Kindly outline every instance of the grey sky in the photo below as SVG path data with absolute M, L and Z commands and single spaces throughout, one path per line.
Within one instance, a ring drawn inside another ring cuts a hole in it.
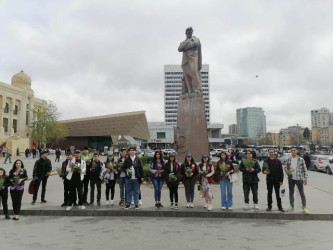
M 62 119 L 66 119 L 123 112 L 146 109 L 148 121 L 164 121 L 163 86 L 163 64 L 181 64 L 181 55 L 177 50 L 179 43 L 184 40 L 186 27 L 193 26 L 194 35 L 200 38 L 202 44 L 203 62 L 210 65 L 210 76 L 211 122 L 223 122 L 226 126 L 236 122 L 236 109 L 251 106 L 261 106 L 265 111 L 268 131 L 277 132 L 280 128 L 298 124 L 310 126 L 310 110 L 323 107 L 333 110 L 332 86 L 333 80 L 332 68 L 333 64 L 333 1 L 327 0 L 314 1 L 308 0 L 296 1 L 231 1 L 152 1 L 78 0 L 36 1 L 0 0 L 0 56 L 0 81 L 10 83 L 11 76 L 22 69 L 31 76 L 33 88 L 37 97 L 55 101 L 62 115 Z

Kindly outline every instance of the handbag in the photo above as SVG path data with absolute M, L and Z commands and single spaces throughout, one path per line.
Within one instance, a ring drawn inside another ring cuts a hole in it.
M 29 194 L 34 194 L 36 187 L 36 185 L 39 180 L 38 179 L 34 179 L 30 182 L 28 190 Z
M 236 173 L 232 174 L 228 174 L 230 175 L 228 177 L 230 182 L 233 183 L 238 181 L 238 174 L 234 174 Z
M 284 185 L 281 185 L 280 188 L 280 193 L 279 191 L 280 198 L 281 198 L 285 197 L 286 193 L 286 191 Z

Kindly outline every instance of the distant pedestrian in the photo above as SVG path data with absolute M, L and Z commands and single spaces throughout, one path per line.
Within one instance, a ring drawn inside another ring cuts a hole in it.
M 210 162 L 207 154 L 203 154 L 202 157 L 202 161 L 199 165 L 199 169 L 200 181 L 201 191 L 205 200 L 205 204 L 204 207 L 209 211 L 211 211 L 213 207 L 212 208 L 213 195 L 212 191 L 214 182 L 214 176 L 215 172 L 214 168 Z
M 271 211 L 272 209 L 272 202 L 273 204 L 272 198 L 273 186 L 275 191 L 276 196 L 277 204 L 279 211 L 284 212 L 280 195 L 280 187 L 283 183 L 283 167 L 281 161 L 275 157 L 275 150 L 270 148 L 268 152 L 269 156 L 265 161 L 264 160 L 262 171 L 266 175 L 267 195 L 267 207 L 266 211 Z
M 6 172 L 5 169 L 1 168 L 0 169 L 0 200 L 2 201 L 3 213 L 5 215 L 5 219 L 10 219 L 10 217 L 8 213 L 8 185 L 9 187 L 11 183 L 10 182 L 8 176 L 6 176 Z
M 250 208 L 249 205 L 249 195 L 251 189 L 253 196 L 254 209 L 259 211 L 258 200 L 258 185 L 259 179 L 257 175 L 261 170 L 260 166 L 257 160 L 253 159 L 253 152 L 247 149 L 246 154 L 246 158 L 243 159 L 240 164 L 239 170 L 243 173 L 242 177 L 243 181 L 243 186 L 244 198 L 245 204 L 244 209 L 247 210 Z
M 310 165 L 311 161 L 310 157 L 308 152 L 306 152 L 303 156 L 303 158 L 305 162 L 307 170 L 309 170 Z
M 10 171 L 9 174 L 9 178 L 11 182 L 10 191 L 11 196 L 12 200 L 13 211 L 14 215 L 13 216 L 13 220 L 19 220 L 19 218 L 21 207 L 22 198 L 24 191 L 24 187 L 25 181 L 28 177 L 27 175 L 27 171 L 25 170 L 24 165 L 22 161 L 18 159 L 14 162 L 13 167 Z
M 233 206 L 233 192 L 232 194 L 233 183 L 230 182 L 229 176 L 233 174 L 234 174 L 234 170 L 232 162 L 228 158 L 228 156 L 226 152 L 221 152 L 220 156 L 220 160 L 217 163 L 216 171 L 217 173 L 220 185 L 221 199 L 221 209 L 225 210 L 226 209 L 232 210 Z
M 48 202 L 45 200 L 46 188 L 48 178 L 51 173 L 52 169 L 52 166 L 51 161 L 46 157 L 48 156 L 48 152 L 47 151 L 43 151 L 42 150 L 40 159 L 38 159 L 35 163 L 33 171 L 33 178 L 37 179 L 35 191 L 33 195 L 33 199 L 31 205 L 34 205 L 37 199 L 38 191 L 41 183 L 42 183 L 41 200 L 42 204 Z
M 165 165 L 165 171 L 164 173 L 168 188 L 169 188 L 170 206 L 171 209 L 178 209 L 178 189 L 180 178 L 180 168 L 179 164 L 175 161 L 175 157 L 174 153 L 169 153 L 169 157 L 167 162 Z
M 192 154 L 189 152 L 187 153 L 186 153 L 184 162 L 181 166 L 181 174 L 185 189 L 185 194 L 187 202 L 186 204 L 186 208 L 194 208 L 193 199 L 194 201 L 194 190 L 195 184 L 198 174 L 198 168 L 194 161 Z
M 13 163 L 11 161 L 11 153 L 10 149 L 8 149 L 4 148 L 5 152 L 5 157 L 4 164 L 6 164 L 8 159 L 9 163 Z
M 164 163 L 161 151 L 155 151 L 155 153 L 151 164 L 150 165 L 151 179 L 154 186 L 154 191 L 155 207 L 158 208 L 163 208 L 163 206 L 161 203 L 161 193 L 164 182 Z
M 55 162 L 58 161 L 59 163 L 61 154 L 61 149 L 59 148 L 57 148 L 55 152 L 56 158 L 55 157 Z
M 28 158 L 30 153 L 30 152 L 29 148 L 26 148 L 25 153 L 25 157 Z
M 118 174 L 117 165 L 114 159 L 114 157 L 113 152 L 110 152 L 107 157 L 106 163 L 105 161 L 104 164 L 103 174 L 102 172 L 103 179 L 106 185 L 105 191 L 106 199 L 106 205 L 114 205 L 115 186 L 117 181 Z M 111 192 L 111 196 L 110 198 L 110 194 Z
M 288 176 L 290 207 L 289 205 L 288 211 L 290 212 L 294 211 L 294 190 L 296 185 L 298 189 L 301 197 L 302 203 L 302 207 L 303 213 L 308 214 L 308 210 L 306 206 L 306 199 L 304 191 L 304 186 L 307 185 L 307 181 L 308 175 L 306 165 L 304 159 L 298 156 L 297 153 L 297 148 L 295 147 L 291 147 L 290 152 L 291 152 L 291 156 L 287 161 L 286 165 L 285 170 Z

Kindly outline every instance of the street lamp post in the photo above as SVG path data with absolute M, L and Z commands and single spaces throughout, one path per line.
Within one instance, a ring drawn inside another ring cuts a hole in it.
M 297 145 L 299 145 L 299 124 L 295 124 L 297 125 Z

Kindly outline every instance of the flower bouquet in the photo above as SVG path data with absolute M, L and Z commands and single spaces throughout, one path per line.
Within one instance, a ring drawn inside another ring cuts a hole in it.
M 123 163 L 121 160 L 117 165 L 118 171 L 120 172 L 122 168 L 123 164 Z
M 15 185 L 18 185 L 19 184 L 20 176 L 15 176 L 13 179 Z
M 187 168 L 186 171 L 187 174 L 191 174 L 192 173 L 192 169 L 191 168 Z
M 285 171 L 288 176 L 291 175 L 292 175 L 293 171 L 293 169 L 289 166 L 288 165 L 285 169 Z
M 107 165 L 107 168 L 111 170 L 112 172 L 114 168 L 114 166 L 112 162 L 111 162 L 110 161 Z
M 79 172 L 81 169 L 81 164 L 79 163 L 71 163 L 70 166 L 72 170 L 72 171 Z
M 224 175 L 227 171 L 227 164 L 226 166 L 225 162 L 223 162 L 220 167 L 221 169 L 221 171 Z
M 244 165 L 248 171 L 254 168 L 255 163 L 253 159 L 244 159 L 242 160 Z
M 126 172 L 127 175 L 130 176 L 132 175 L 133 171 L 130 169 L 129 168 Z
M 208 171 L 207 170 L 203 170 L 203 174 L 205 177 L 208 173 Z
M 90 169 L 91 172 L 94 172 L 96 167 L 97 167 L 97 165 L 95 161 L 92 163 L 92 165 Z
M 174 173 L 170 173 L 169 176 L 170 180 L 173 181 L 175 180 L 175 176 Z
M 59 177 L 63 177 L 62 168 L 63 167 L 58 167 L 57 166 L 56 171 L 59 176 Z
M 266 170 L 269 174 L 270 172 L 269 165 L 265 162 L 263 164 L 263 172 Z

